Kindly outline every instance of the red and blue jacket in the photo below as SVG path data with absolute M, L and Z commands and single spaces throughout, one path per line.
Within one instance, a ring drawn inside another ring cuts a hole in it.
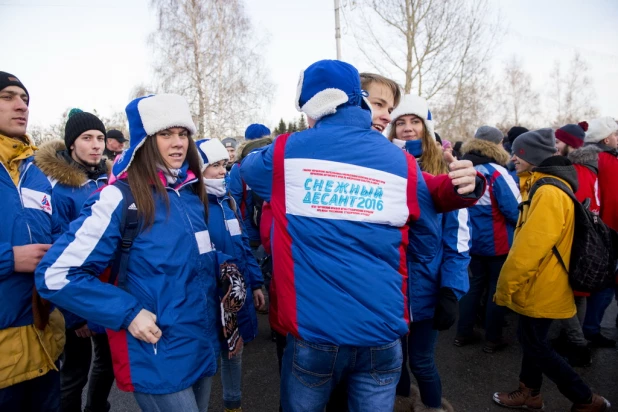
M 282 331 L 315 343 L 364 347 L 387 344 L 407 334 L 409 319 L 407 296 L 407 268 L 408 222 L 416 221 L 421 213 L 417 196 L 419 189 L 428 191 L 439 210 L 452 210 L 473 204 L 477 199 L 459 197 L 447 176 L 434 177 L 422 174 L 414 158 L 393 145 L 379 133 L 371 129 L 371 114 L 357 106 L 338 107 L 336 113 L 320 119 L 313 128 L 287 136 L 282 134 L 270 147 L 250 153 L 240 165 L 241 176 L 255 192 L 272 206 L 273 228 L 272 244 L 274 272 L 273 279 L 277 286 L 277 315 Z M 427 186 L 418 186 L 419 177 L 427 179 Z
M 249 240 L 255 242 L 260 240 L 259 228 L 256 228 L 253 223 L 251 214 L 254 206 L 253 203 L 252 189 L 241 177 L 239 164 L 234 164 L 229 173 L 228 183 L 230 192 L 239 207 L 240 214 L 244 225 L 246 229 Z
M 469 209 L 472 231 L 472 244 L 470 252 L 472 255 L 487 256 L 502 256 L 508 254 L 512 245 L 514 232 L 519 214 L 518 206 L 521 201 L 521 196 L 517 185 L 508 171 L 504 166 L 508 160 L 508 153 L 496 144 L 478 139 L 473 139 L 462 146 L 463 159 L 472 161 L 477 172 L 483 175 L 487 182 L 487 189 L 477 204 Z
M 218 317 L 218 299 L 216 281 L 219 274 L 219 265 L 226 257 L 213 249 L 202 203 L 192 187 L 193 184 L 202 184 L 189 172 L 186 178 L 166 187 L 169 200 L 169 210 L 163 198 L 153 193 L 155 204 L 155 218 L 153 226 L 137 235 L 130 250 L 125 287 L 120 288 L 101 281 L 98 277 L 109 265 L 117 250 L 121 236 L 122 215 L 127 206 L 121 191 L 114 185 L 107 186 L 86 201 L 79 217 L 70 224 L 68 230 L 54 244 L 41 261 L 35 273 L 36 284 L 41 296 L 81 317 L 107 328 L 116 380 L 120 390 L 159 394 L 169 394 L 188 388 L 204 376 L 211 376 L 216 373 L 219 354 L 221 329 Z M 156 346 L 134 338 L 126 329 L 143 308 L 156 315 L 156 322 L 163 333 Z

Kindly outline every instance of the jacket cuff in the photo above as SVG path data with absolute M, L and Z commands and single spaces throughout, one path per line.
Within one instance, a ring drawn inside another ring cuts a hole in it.
M 121 329 L 128 329 L 129 326 L 143 308 L 139 305 L 136 305 L 131 311 L 127 317 L 126 316 L 120 328 Z
M 457 193 L 457 187 L 454 187 L 455 192 L 462 198 L 465 199 L 477 200 L 481 198 L 485 191 L 486 187 L 486 181 L 484 177 L 478 172 L 475 178 L 475 190 L 470 193 L 465 195 L 461 195 Z

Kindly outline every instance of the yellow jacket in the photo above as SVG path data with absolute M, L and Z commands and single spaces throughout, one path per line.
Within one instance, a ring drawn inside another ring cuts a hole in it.
M 563 319 L 572 317 L 576 312 L 573 293 L 568 280 L 568 275 L 551 249 L 556 246 L 565 264 L 569 265 L 574 232 L 574 205 L 572 200 L 559 188 L 545 184 L 537 190 L 529 206 L 524 206 L 520 213 L 512 247 L 500 274 L 494 299 L 498 305 L 505 306 L 522 315 L 535 318 Z M 555 177 L 577 190 L 577 176 L 573 165 L 560 165 L 536 168 L 534 172 L 520 175 L 520 181 L 522 200 L 527 201 L 531 186 L 542 177 Z M 550 163 L 563 163 L 558 158 Z

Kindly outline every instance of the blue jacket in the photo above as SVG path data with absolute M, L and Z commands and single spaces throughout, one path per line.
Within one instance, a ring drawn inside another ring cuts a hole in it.
M 247 297 L 244 305 L 238 314 L 238 320 L 239 330 L 244 342 L 248 343 L 257 336 L 258 329 L 257 318 L 251 291 L 262 288 L 263 282 L 262 273 L 250 249 L 246 230 L 230 206 L 231 197 L 227 196 L 221 197 L 209 194 L 209 211 L 208 224 L 212 242 L 217 250 L 235 258 L 238 262 L 239 269 L 245 279 L 247 290 Z
M 406 254 L 409 277 L 408 288 L 409 308 L 412 322 L 433 319 L 440 289 L 444 287 L 450 288 L 458 299 L 467 293 L 469 289 L 468 267 L 470 260 L 469 252 L 471 243 L 469 209 L 462 209 L 445 213 L 437 213 L 432 200 L 427 191 L 419 191 L 418 198 L 421 214 L 420 218 L 410 226 L 409 236 L 409 243 Z M 422 149 L 418 140 L 415 145 L 411 140 L 404 148 L 408 152 L 417 156 L 422 155 Z M 418 186 L 426 185 L 423 180 L 419 180 Z
M 54 241 L 58 239 L 60 235 L 68 230 L 70 223 L 78 217 L 83 205 L 90 195 L 107 184 L 107 170 L 104 166 L 95 176 L 89 177 L 83 169 L 78 166 L 67 156 L 64 141 L 52 141 L 41 146 L 35 155 L 35 163 L 48 178 L 52 185 L 52 202 L 54 206 L 52 216 L 52 236 Z M 65 318 L 65 325 L 67 329 L 76 328 L 87 321 L 72 313 L 60 308 Z
M 0 198 L 2 202 L 2 209 L 0 215 L 0 293 L 2 300 L 0 307 L 0 329 L 23 326 L 33 324 L 32 303 L 32 295 L 34 287 L 34 276 L 30 273 L 18 273 L 14 271 L 14 260 L 13 247 L 31 244 L 52 244 L 52 215 L 51 184 L 45 176 L 33 162 L 35 158 L 31 157 L 21 161 L 19 183 L 16 187 L 4 164 L 0 165 Z
M 458 197 L 447 176 L 432 178 L 429 186 L 418 186 L 421 171 L 413 158 L 394 146 L 378 132 L 371 130 L 371 114 L 358 107 L 340 106 L 336 113 L 320 119 L 313 128 L 287 136 L 282 135 L 268 148 L 250 153 L 241 164 L 241 176 L 256 193 L 271 204 L 274 224 L 272 242 L 274 274 L 273 282 L 277 283 L 278 317 L 282 328 L 300 338 L 317 343 L 363 347 L 385 345 L 407 333 L 409 317 L 406 301 L 407 271 L 405 256 L 408 238 L 407 222 L 417 220 L 421 213 L 417 199 L 418 192 L 429 191 L 433 198 L 454 209 L 467 206 L 475 201 Z
M 138 234 L 132 245 L 128 262 L 126 284 L 123 289 L 101 281 L 97 278 L 109 264 L 117 249 L 121 237 L 120 226 L 125 205 L 121 191 L 114 185 L 107 186 L 87 200 L 80 215 L 46 254 L 36 271 L 37 287 L 42 296 L 80 316 L 108 328 L 108 336 L 114 360 L 115 376 L 120 389 L 155 394 L 168 394 L 188 388 L 202 377 L 215 375 L 220 347 L 220 332 L 216 283 L 224 256 L 213 250 L 202 204 L 191 186 L 199 181 L 190 173 L 185 181 L 172 187 L 166 186 L 169 199 L 169 211 L 162 198 L 155 195 L 155 220 L 152 227 Z M 156 321 L 162 332 L 162 338 L 154 345 L 136 339 L 126 330 L 135 317 L 143 308 L 157 315 Z M 122 181 L 114 184 L 126 184 Z
M 463 158 L 472 161 L 476 170 L 483 175 L 488 183 L 487 189 L 477 204 L 469 209 L 473 230 L 471 254 L 482 256 L 500 256 L 508 254 L 513 241 L 514 230 L 518 220 L 519 212 L 518 206 L 521 200 L 519 189 L 510 174 L 504 166 L 508 160 L 508 153 L 499 146 L 489 142 L 477 139 L 473 139 L 462 146 Z
M 234 164 L 230 170 L 228 183 L 230 192 L 239 208 L 240 213 L 242 220 L 247 232 L 248 237 L 250 241 L 260 241 L 259 228 L 254 227 L 251 214 L 254 206 L 253 201 L 252 190 L 241 177 L 239 164 Z

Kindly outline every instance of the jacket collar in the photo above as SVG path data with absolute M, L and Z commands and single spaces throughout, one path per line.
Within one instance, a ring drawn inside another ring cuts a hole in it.
M 463 160 L 471 160 L 474 166 L 490 163 L 494 163 L 505 167 L 509 160 L 509 155 L 503 148 L 503 147 L 490 142 L 475 138 L 468 141 L 462 146 Z
M 565 181 L 571 188 L 574 193 L 578 190 L 578 183 L 577 172 L 570 160 L 562 156 L 551 156 L 540 164 L 539 166 L 533 169 L 533 173 L 532 180 L 536 181 L 539 177 L 549 176 L 556 177 Z

